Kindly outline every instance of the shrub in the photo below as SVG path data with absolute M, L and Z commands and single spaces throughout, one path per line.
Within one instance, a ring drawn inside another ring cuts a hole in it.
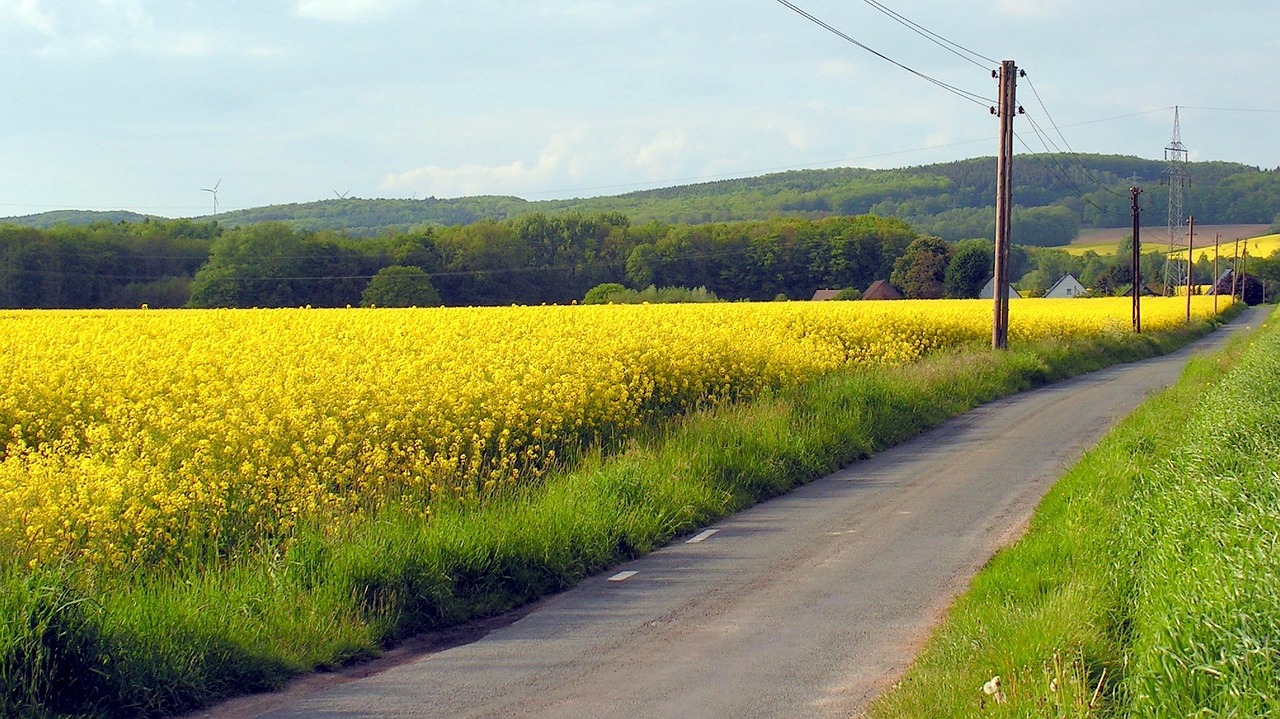
M 442 304 L 441 298 L 431 283 L 429 275 L 419 267 L 392 265 L 382 269 L 372 278 L 362 295 L 361 305 L 365 307 L 423 307 L 438 306 Z

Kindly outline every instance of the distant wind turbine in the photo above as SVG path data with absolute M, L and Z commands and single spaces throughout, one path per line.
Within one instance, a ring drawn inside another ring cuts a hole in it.
M 335 188 L 333 191 L 336 196 L 340 199 L 346 200 L 350 192 L 349 190 L 340 194 Z
M 212 188 L 201 188 L 202 191 L 211 192 L 213 199 L 213 213 L 215 216 L 218 212 L 218 190 L 221 181 L 221 177 Z

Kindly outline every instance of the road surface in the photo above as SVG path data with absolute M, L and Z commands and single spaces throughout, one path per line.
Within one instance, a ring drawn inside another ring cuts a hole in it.
M 721 522 L 475 632 L 474 641 L 434 649 L 402 650 L 397 658 L 347 674 L 311 678 L 282 693 L 233 701 L 195 716 L 246 719 L 354 719 L 360 717 L 751 718 L 852 717 L 902 673 L 950 603 L 998 548 L 1017 537 L 1043 495 L 1070 464 L 1146 397 L 1176 380 L 1189 355 L 1219 347 L 1232 332 L 1259 325 L 1267 310 L 1256 309 L 1203 340 L 1172 355 L 1108 369 L 987 404 L 895 448 Z

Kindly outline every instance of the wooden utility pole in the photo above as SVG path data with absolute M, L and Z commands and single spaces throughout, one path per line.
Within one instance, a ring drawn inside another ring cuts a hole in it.
M 1016 105 L 1016 80 L 1018 72 L 1015 61 L 1007 60 L 1001 63 L 1001 68 L 992 75 L 999 79 L 999 106 L 992 111 L 1000 118 L 1000 139 L 997 160 L 997 184 L 993 292 L 994 301 L 992 345 L 994 349 L 1007 349 L 1009 315 L 1008 278 L 1012 200 L 1011 195 L 1011 166 L 1013 150 L 1013 119 L 1019 109 Z
M 1131 259 L 1132 281 L 1132 325 L 1135 333 L 1141 333 L 1140 296 L 1141 285 L 1140 268 L 1140 209 L 1138 199 L 1143 190 L 1134 185 L 1131 189 L 1132 201 L 1132 255 Z
M 1215 234 L 1215 240 L 1213 281 L 1214 309 L 1214 315 L 1217 316 L 1218 310 L 1218 298 L 1219 270 L 1220 242 L 1221 238 L 1220 234 Z
M 1188 243 L 1187 274 L 1186 291 L 1187 295 L 1186 304 L 1186 322 L 1190 324 L 1191 318 L 1191 300 L 1193 281 L 1193 271 L 1192 252 L 1194 245 L 1194 215 L 1190 215 L 1188 225 Z
M 1233 275 L 1232 286 L 1232 292 L 1233 302 L 1235 301 L 1239 284 L 1239 246 L 1240 238 L 1238 237 L 1234 241 L 1233 262 L 1232 271 Z
M 1247 281 L 1248 244 L 1249 240 L 1245 238 L 1241 261 L 1240 297 L 1243 303 L 1247 292 Z

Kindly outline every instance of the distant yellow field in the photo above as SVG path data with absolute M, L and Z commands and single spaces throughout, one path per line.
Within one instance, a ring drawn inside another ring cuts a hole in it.
M 1248 252 L 1251 257 L 1268 257 L 1273 252 L 1280 249 L 1280 234 L 1262 234 L 1268 227 L 1264 225 L 1226 225 L 1201 227 L 1196 230 L 1194 256 L 1197 261 L 1202 255 L 1212 262 L 1214 258 L 1214 240 L 1217 235 L 1221 236 L 1220 252 L 1223 258 L 1233 257 L 1235 237 L 1248 238 Z M 1131 231 L 1121 228 L 1083 232 L 1078 240 L 1063 248 L 1071 255 L 1080 256 L 1090 251 L 1102 256 L 1113 256 L 1122 238 L 1129 235 Z M 1167 246 L 1168 236 L 1164 228 L 1143 228 L 1140 237 L 1144 251 L 1150 251 Z M 1173 255 L 1185 260 L 1186 254 L 1184 250 Z M 1244 253 L 1244 242 L 1242 238 L 1239 252 Z
M 1117 242 L 1096 240 L 1095 241 L 1079 242 L 1075 242 L 1059 249 L 1063 249 L 1070 254 L 1074 256 L 1082 256 L 1087 252 L 1093 252 L 1101 256 L 1113 256 L 1117 251 Z
M 1248 255 L 1253 258 L 1268 257 L 1274 252 L 1280 249 L 1280 234 L 1271 234 L 1239 242 L 1239 251 L 1242 255 L 1247 251 Z M 1224 241 L 1217 248 L 1217 252 L 1223 260 L 1230 260 L 1235 256 L 1236 246 L 1234 240 Z M 1193 250 L 1195 261 L 1199 261 L 1202 256 L 1212 262 L 1215 255 L 1215 247 L 1211 245 L 1207 247 L 1197 247 Z M 1188 253 L 1184 250 L 1170 256 L 1185 260 Z

